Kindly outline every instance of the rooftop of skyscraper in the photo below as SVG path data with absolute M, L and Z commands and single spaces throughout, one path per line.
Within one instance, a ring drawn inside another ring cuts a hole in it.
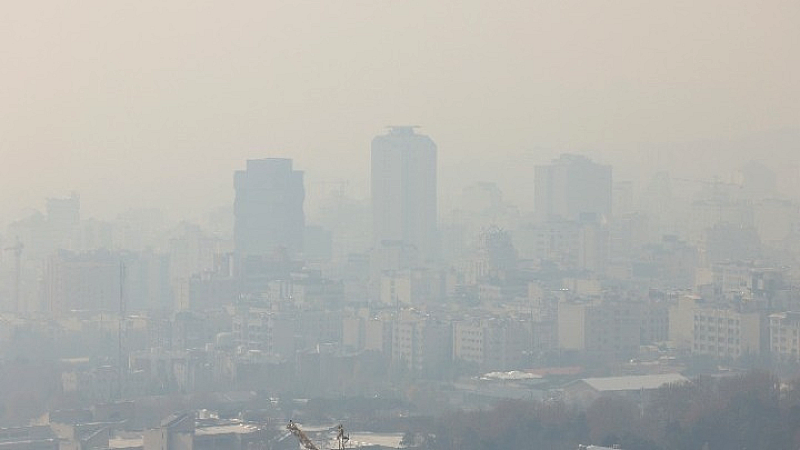
M 389 129 L 390 134 L 409 135 L 415 134 L 415 129 L 420 127 L 415 125 L 391 125 L 386 127 Z

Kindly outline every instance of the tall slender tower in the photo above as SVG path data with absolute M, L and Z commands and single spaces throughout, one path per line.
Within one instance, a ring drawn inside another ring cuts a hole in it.
M 390 242 L 394 245 L 398 243 L 415 247 L 420 257 L 425 260 L 435 259 L 438 254 L 437 223 L 437 146 L 428 136 L 416 133 L 412 126 L 391 126 L 387 134 L 374 137 L 371 146 L 371 188 L 373 223 L 373 243 L 377 248 Z
M 292 169 L 292 159 L 268 158 L 269 159 L 248 160 L 246 170 L 236 171 L 234 176 L 235 198 L 234 211 L 235 219 L 234 230 L 235 250 L 240 255 L 272 255 L 279 251 L 285 250 L 292 257 L 302 252 L 305 221 L 303 206 L 305 194 L 303 182 L 303 172 Z

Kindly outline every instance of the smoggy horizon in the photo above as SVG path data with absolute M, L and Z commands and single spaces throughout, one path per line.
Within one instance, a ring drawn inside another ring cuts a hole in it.
M 346 180 L 348 196 L 368 197 L 369 142 L 389 125 L 417 124 L 439 147 L 439 195 L 446 200 L 472 181 L 496 181 L 510 202 L 531 208 L 534 167 L 564 152 L 581 153 L 614 167 L 615 179 L 642 183 L 656 170 L 670 170 L 690 178 L 728 178 L 748 160 L 762 161 L 786 181 L 797 176 L 800 96 L 793 45 L 799 38 L 800 5 L 792 1 L 771 1 L 758 3 L 709 1 L 654 4 L 627 1 L 611 4 L 511 1 L 499 7 L 488 1 L 453 2 L 391 1 L 334 3 L 297 2 L 287 5 L 254 2 L 232 6 L 213 3 L 159 2 L 112 3 L 92 1 L 71 6 L 29 1 L 10 4 L 0 23 L 0 51 L 8 62 L 0 71 L 0 217 L 5 223 L 44 205 L 44 199 L 79 192 L 87 216 L 111 217 L 128 208 L 159 207 L 190 218 L 233 201 L 232 174 L 250 158 L 291 157 L 309 184 Z

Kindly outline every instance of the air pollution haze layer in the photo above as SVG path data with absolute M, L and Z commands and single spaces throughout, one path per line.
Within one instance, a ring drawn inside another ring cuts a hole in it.
M 796 170 L 800 122 L 799 2 L 792 0 L 617 1 L 613 2 L 448 0 L 238 2 L 146 1 L 4 2 L 0 25 L 0 220 L 18 218 L 25 207 L 42 204 L 44 198 L 79 191 L 86 212 L 105 217 L 131 207 L 155 206 L 191 215 L 215 206 L 230 204 L 233 194 L 231 174 L 247 158 L 288 157 L 307 173 L 306 181 L 348 180 L 352 196 L 368 196 L 369 141 L 387 125 L 419 125 L 439 146 L 440 196 L 450 195 L 472 180 L 499 180 L 510 201 L 530 202 L 533 166 L 566 151 L 581 152 L 615 166 L 615 178 L 641 179 L 657 168 L 723 176 L 748 159 L 759 159 L 777 169 Z

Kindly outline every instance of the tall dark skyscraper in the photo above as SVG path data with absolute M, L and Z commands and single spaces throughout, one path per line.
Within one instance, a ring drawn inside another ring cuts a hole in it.
M 435 259 L 438 253 L 437 224 L 437 146 L 428 136 L 415 133 L 413 126 L 392 126 L 387 134 L 378 136 L 373 139 L 371 147 L 371 188 L 373 223 L 373 237 L 375 246 L 379 247 L 387 241 L 398 242 L 415 247 L 423 259 Z
M 246 170 L 235 171 L 234 184 L 236 193 L 234 208 L 235 223 L 234 228 L 235 249 L 238 255 L 271 255 L 284 248 L 291 257 L 303 252 L 303 240 L 305 224 L 303 205 L 305 194 L 302 171 L 293 170 L 291 159 L 269 158 L 247 161 Z
M 548 165 L 540 165 L 535 167 L 535 205 L 536 215 L 539 220 L 578 220 L 589 215 L 596 218 L 612 216 L 612 166 L 598 164 L 583 156 L 570 154 L 563 154 Z

